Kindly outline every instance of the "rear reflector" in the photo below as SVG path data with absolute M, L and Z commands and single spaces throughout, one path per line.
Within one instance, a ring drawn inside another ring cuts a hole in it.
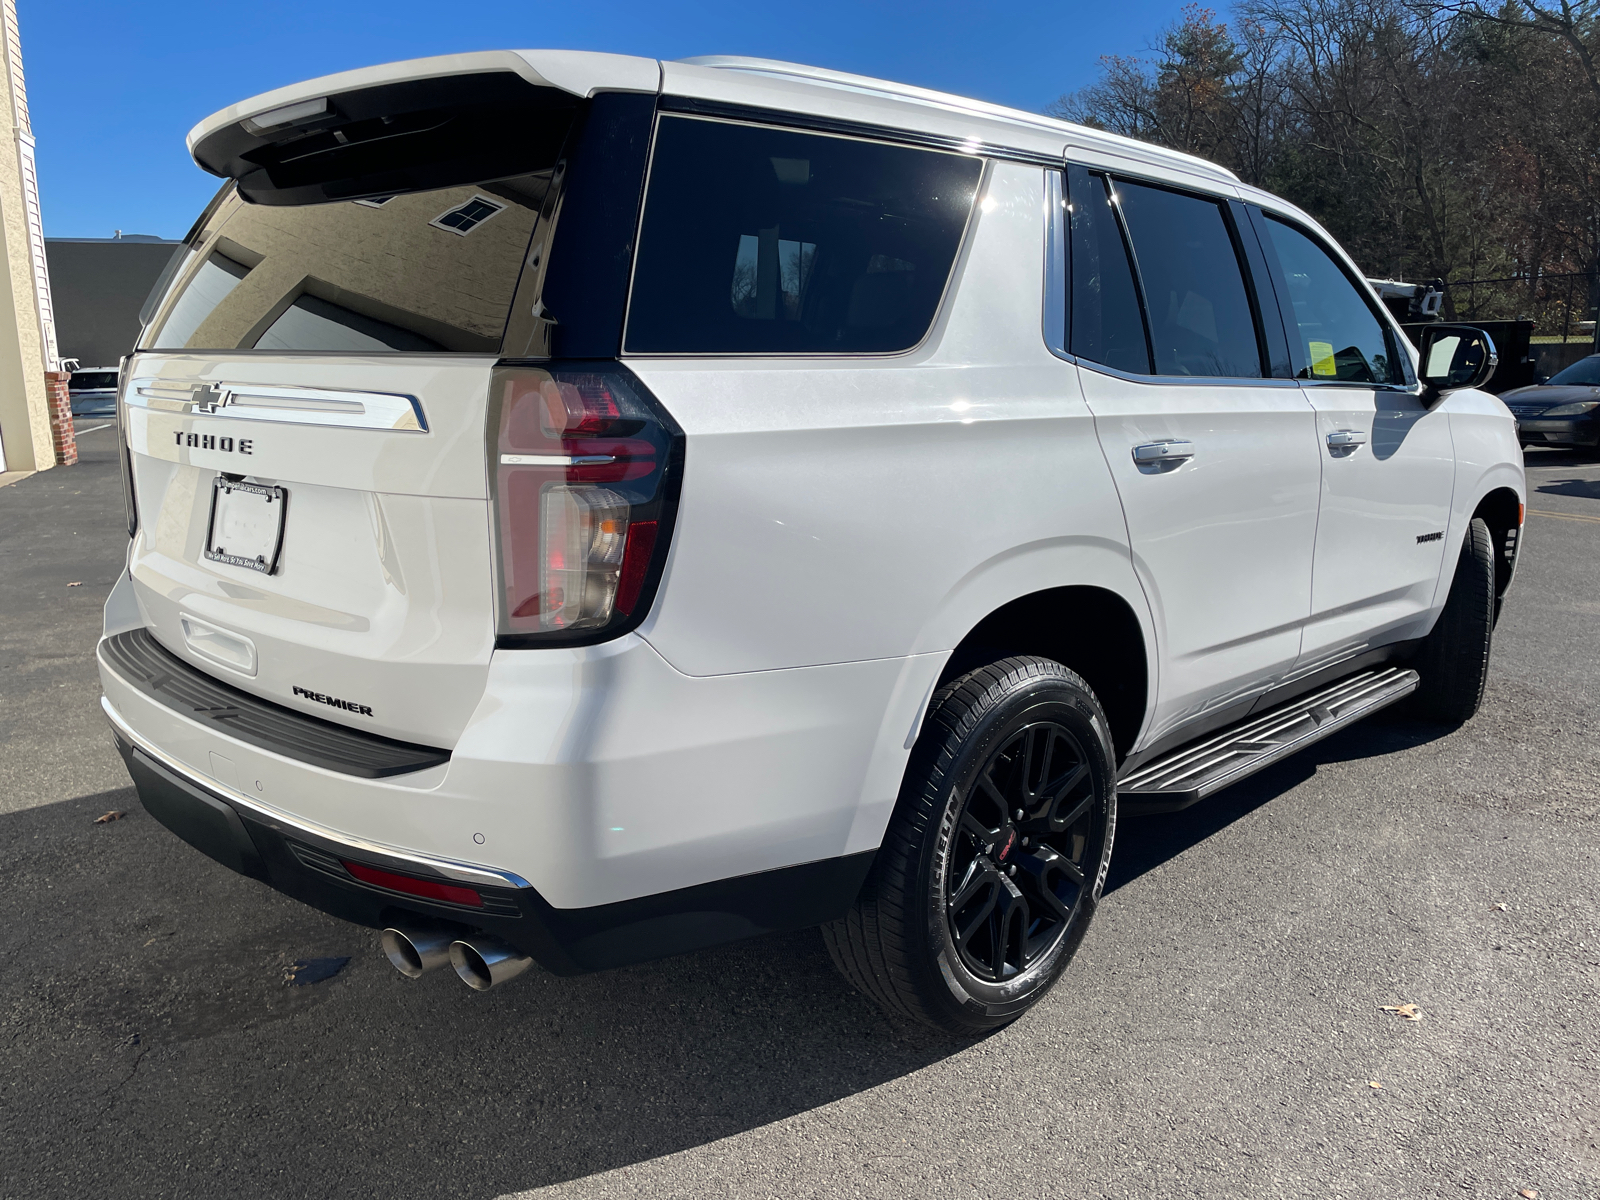
M 637 521 L 630 528 L 620 572 L 615 603 L 616 611 L 626 615 L 631 614 L 638 602 L 656 539 L 657 521 Z
M 341 858 L 341 863 L 352 876 L 359 881 L 390 890 L 453 904 L 482 907 L 483 902 L 479 893 L 472 888 L 398 874 Z

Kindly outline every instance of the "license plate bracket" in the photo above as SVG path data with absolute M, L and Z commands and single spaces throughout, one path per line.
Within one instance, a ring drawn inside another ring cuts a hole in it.
M 219 476 L 214 480 L 211 510 L 204 558 L 208 560 L 267 574 L 274 574 L 279 562 L 284 532 L 287 492 L 283 487 L 248 483 Z

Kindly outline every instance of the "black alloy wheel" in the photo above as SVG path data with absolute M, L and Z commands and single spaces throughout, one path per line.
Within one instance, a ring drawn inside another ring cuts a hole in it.
M 1004 659 L 956 678 L 935 691 L 908 763 L 897 804 L 862 892 L 849 912 L 821 930 L 832 959 L 849 983 L 892 1015 L 909 1018 L 959 1036 L 983 1035 L 1016 1019 L 1045 994 L 1076 953 L 1096 910 L 1109 864 L 1116 823 L 1115 755 L 1106 714 L 1084 679 L 1056 661 L 1022 657 Z
M 1087 888 L 1085 855 L 1092 839 L 1096 800 L 1087 754 L 1070 729 L 1056 721 L 1039 721 L 1016 732 L 985 762 L 966 798 L 945 866 L 946 917 L 953 943 L 964 964 L 978 977 L 997 983 L 1015 977 L 1053 949 L 1071 925 Z

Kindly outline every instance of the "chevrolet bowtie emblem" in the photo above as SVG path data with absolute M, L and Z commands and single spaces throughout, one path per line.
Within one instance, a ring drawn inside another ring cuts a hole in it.
M 193 406 L 195 411 L 209 413 L 227 405 L 231 399 L 231 393 L 225 389 L 219 388 L 214 385 L 206 384 L 197 386 L 191 390 L 190 402 Z

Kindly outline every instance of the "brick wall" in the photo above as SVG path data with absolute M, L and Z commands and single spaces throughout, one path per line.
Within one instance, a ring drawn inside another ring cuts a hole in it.
M 73 465 L 79 460 L 70 407 L 69 382 L 70 372 L 46 372 L 46 386 L 51 432 L 56 464 L 60 466 Z

